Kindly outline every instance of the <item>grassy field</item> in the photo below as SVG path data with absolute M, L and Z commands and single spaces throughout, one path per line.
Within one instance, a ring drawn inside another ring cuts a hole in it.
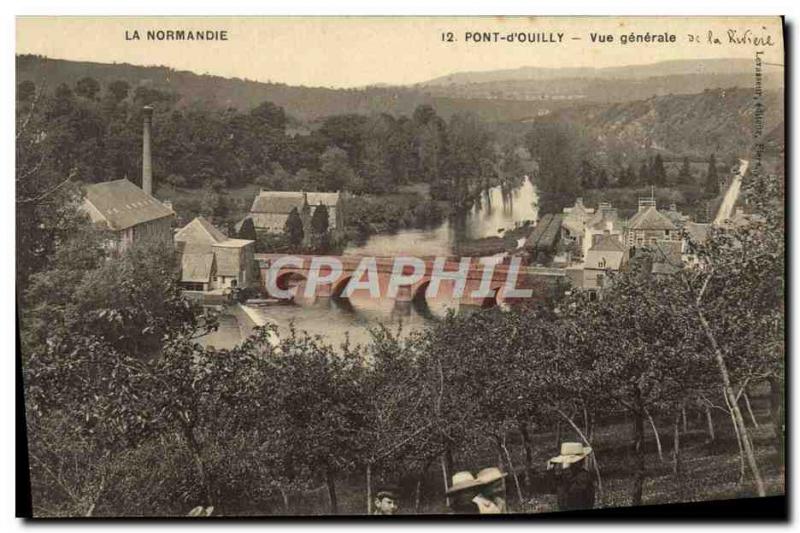
M 713 443 L 707 442 L 706 422 L 701 412 L 688 411 L 688 431 L 680 434 L 683 475 L 681 484 L 672 475 L 672 422 L 655 417 L 662 441 L 664 461 L 660 461 L 651 427 L 646 423 L 647 469 L 643 492 L 643 504 L 650 505 L 750 497 L 756 496 L 749 473 L 742 484 L 738 483 L 740 465 L 737 445 L 729 416 L 720 410 L 713 413 L 716 438 Z M 631 490 L 633 479 L 630 423 L 621 419 L 598 427 L 592 443 L 601 474 L 603 493 L 597 495 L 597 507 L 622 507 L 631 505 Z M 557 454 L 556 432 L 550 429 L 533 433 L 534 456 L 533 460 L 534 474 L 529 488 L 525 486 L 523 452 L 518 437 L 509 442 L 513 463 L 523 487 L 524 499 L 521 503 L 515 496 L 516 491 L 511 475 L 507 479 L 510 512 L 541 513 L 557 511 L 556 496 L 549 491 L 545 466 L 547 460 Z M 758 463 L 769 495 L 785 494 L 784 476 L 769 418 L 767 397 L 751 398 L 759 428 L 754 427 L 748 418 L 748 424 L 756 450 Z M 441 469 L 436 462 L 430 469 L 423 484 L 419 514 L 442 514 L 448 512 L 444 499 Z M 366 494 L 363 476 L 354 476 L 339 482 L 337 489 L 340 514 L 362 514 L 366 512 Z M 291 495 L 292 514 L 323 514 L 327 512 L 328 497 L 323 484 L 317 490 Z M 497 464 L 497 454 L 487 445 L 487 453 L 469 457 L 458 454 L 454 457 L 454 470 L 476 470 Z M 414 483 L 401 481 L 402 493 L 401 514 L 414 514 Z M 561 433 L 561 440 L 579 440 L 573 432 L 565 430 Z M 277 503 L 270 513 L 282 513 Z

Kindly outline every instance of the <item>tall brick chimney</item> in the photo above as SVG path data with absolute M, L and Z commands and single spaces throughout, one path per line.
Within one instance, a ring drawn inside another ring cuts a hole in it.
M 142 188 L 147 194 L 152 195 L 152 167 L 151 144 L 151 132 L 153 109 L 151 106 L 143 106 L 143 128 L 142 161 Z

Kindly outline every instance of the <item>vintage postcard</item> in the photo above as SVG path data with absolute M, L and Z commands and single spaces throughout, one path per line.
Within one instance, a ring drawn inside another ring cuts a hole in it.
M 785 105 L 784 21 L 777 17 L 18 17 L 16 23 L 16 283 L 24 445 L 21 454 L 33 517 L 248 517 L 346 515 L 418 515 L 600 513 L 607 509 L 728 500 L 767 502 L 785 510 Z

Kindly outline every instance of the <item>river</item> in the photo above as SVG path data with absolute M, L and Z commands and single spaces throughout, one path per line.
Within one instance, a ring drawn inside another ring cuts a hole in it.
M 392 234 L 372 235 L 365 242 L 348 246 L 344 251 L 345 255 L 378 256 L 394 256 L 399 255 L 422 256 L 451 255 L 459 241 L 494 236 L 502 236 L 502 232 L 528 221 L 535 223 L 538 217 L 538 194 L 532 182 L 526 177 L 521 186 L 505 193 L 498 187 L 488 189 L 460 221 L 447 220 L 435 228 L 403 230 Z M 400 311 L 396 309 L 392 300 L 382 299 L 359 298 L 355 296 L 349 300 L 339 301 L 324 298 L 311 305 L 296 304 L 273 306 L 258 311 L 268 320 L 278 325 L 280 334 L 285 334 L 292 320 L 298 330 L 305 330 L 314 335 L 322 335 L 327 342 L 339 345 L 349 335 L 351 342 L 363 344 L 370 341 L 369 327 L 381 323 L 393 329 L 401 325 L 405 332 L 417 330 L 430 321 L 431 317 L 412 308 Z M 453 303 L 449 301 L 428 301 L 430 313 L 434 316 L 442 316 Z

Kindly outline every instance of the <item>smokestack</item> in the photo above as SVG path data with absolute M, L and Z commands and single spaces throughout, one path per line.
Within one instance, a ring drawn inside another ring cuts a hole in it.
M 152 168 L 151 145 L 151 131 L 153 108 L 150 106 L 144 106 L 143 109 L 144 116 L 143 125 L 142 163 L 142 188 L 147 194 L 152 195 Z

